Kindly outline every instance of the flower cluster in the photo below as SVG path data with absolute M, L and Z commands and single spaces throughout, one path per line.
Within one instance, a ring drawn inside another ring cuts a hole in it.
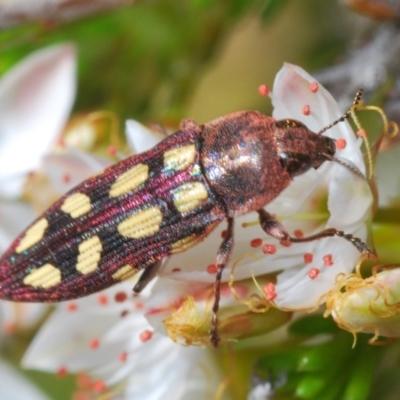
M 211 398 L 221 387 L 223 380 L 212 356 L 203 348 L 179 344 L 207 344 L 215 273 L 215 257 L 226 227 L 222 223 L 200 244 L 189 251 L 171 256 L 155 282 L 139 295 L 132 295 L 133 281 L 124 282 L 105 291 L 85 298 L 57 305 L 32 342 L 23 359 L 24 366 L 62 374 L 86 371 L 91 375 L 89 389 L 95 393 L 123 392 L 126 398 L 160 399 Z M 224 341 L 250 337 L 271 331 L 285 324 L 294 311 L 313 311 L 328 299 L 328 308 L 339 325 L 354 332 L 365 331 L 398 337 L 398 329 L 392 329 L 397 322 L 397 286 L 397 272 L 380 273 L 366 282 L 351 274 L 361 254 L 350 242 L 336 237 L 296 244 L 281 242 L 266 236 L 259 225 L 257 214 L 251 213 L 236 219 L 234 248 L 229 267 L 223 272 L 219 318 L 219 333 Z M 83 118 L 73 128 L 66 126 L 75 93 L 75 52 L 69 44 L 46 49 L 31 55 L 0 81 L 0 189 L 0 251 L 4 251 L 16 234 L 35 217 L 34 209 L 40 209 L 80 181 L 100 171 L 112 162 L 111 157 L 93 155 L 91 151 L 96 141 L 96 128 Z M 331 226 L 368 242 L 374 199 L 368 182 L 340 163 L 325 162 L 322 166 L 294 179 L 290 186 L 267 206 L 268 211 L 276 216 L 294 237 L 307 237 Z M 310 130 L 317 132 L 339 118 L 342 114 L 331 95 L 311 76 L 297 66 L 286 63 L 276 76 L 270 96 L 274 107 L 273 116 L 276 120 L 290 118 L 303 122 Z M 360 147 L 363 140 L 357 137 L 346 120 L 323 133 L 337 141 L 337 157 L 365 174 L 366 169 Z M 29 307 L 2 302 L 0 307 L 3 329 L 9 333 L 17 326 L 34 324 L 44 313 L 40 304 Z M 126 121 L 126 142 L 132 154 L 143 152 L 162 140 L 163 135 L 147 128 L 135 121 Z M 373 324 L 365 315 L 375 305 Z M 380 321 L 387 316 L 384 329 Z M 267 87 L 259 91 L 267 95 Z

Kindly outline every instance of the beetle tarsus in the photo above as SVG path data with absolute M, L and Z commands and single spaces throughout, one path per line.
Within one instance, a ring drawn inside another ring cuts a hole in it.
M 162 264 L 162 260 L 158 260 L 153 264 L 145 268 L 142 273 L 138 281 L 132 290 L 136 293 L 140 293 L 147 285 L 156 275 Z
M 328 228 L 316 234 L 301 238 L 291 237 L 290 235 L 284 227 L 274 216 L 263 209 L 257 210 L 259 216 L 260 224 L 263 230 L 269 235 L 281 241 L 288 241 L 294 243 L 303 243 L 321 239 L 323 238 L 337 236 L 345 239 L 354 245 L 360 253 L 373 257 L 375 256 L 375 252 L 368 247 L 362 240 L 350 234 L 348 234 L 334 228 Z
M 212 317 L 210 333 L 210 341 L 213 347 L 217 348 L 220 340 L 218 332 L 218 320 L 217 315 L 219 308 L 220 294 L 220 290 L 222 273 L 225 267 L 228 263 L 230 255 L 232 251 L 234 243 L 234 237 L 233 230 L 234 222 L 233 218 L 227 218 L 228 224 L 227 232 L 224 239 L 219 248 L 216 259 L 217 272 L 215 281 L 214 286 L 214 301 L 212 309 Z
M 360 252 L 360 253 L 365 254 L 372 257 L 376 257 L 376 253 L 367 246 L 361 239 L 350 234 L 346 234 L 342 231 L 339 231 L 333 228 L 331 228 L 331 230 L 335 231 L 335 235 L 339 237 L 343 237 L 345 239 L 351 242 Z

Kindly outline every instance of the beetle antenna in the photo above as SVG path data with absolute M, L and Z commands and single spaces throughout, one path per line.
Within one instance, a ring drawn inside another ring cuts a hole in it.
M 363 93 L 363 89 L 359 89 L 357 92 L 352 105 L 348 111 L 342 116 L 341 117 L 322 129 L 316 134 L 320 135 L 334 126 L 340 122 L 344 121 L 352 116 L 354 111 L 357 107 L 361 99 Z
M 362 173 L 356 166 L 347 164 L 347 163 L 335 157 L 325 153 L 322 153 L 322 154 L 327 160 L 335 162 L 343 166 L 352 172 L 356 175 L 363 179 L 367 179 L 366 178 Z

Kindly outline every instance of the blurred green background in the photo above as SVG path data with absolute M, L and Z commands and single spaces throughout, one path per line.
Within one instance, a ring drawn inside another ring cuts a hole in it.
M 79 58 L 78 91 L 74 112 L 88 112 L 103 109 L 114 111 L 121 119 L 132 118 L 145 122 L 155 122 L 176 126 L 181 118 L 188 117 L 202 123 L 227 113 L 244 109 L 256 109 L 267 113 L 271 111 L 269 101 L 259 95 L 256 88 L 264 82 L 271 87 L 276 73 L 285 61 L 298 64 L 310 72 L 329 66 L 344 56 L 349 48 L 368 26 L 369 21 L 346 8 L 336 0 L 187 0 L 142 0 L 130 5 L 61 23 L 48 16 L 7 28 L 0 31 L 0 75 L 33 50 L 54 43 L 68 41 L 76 44 Z M 71 399 L 73 376 L 61 380 L 51 375 L 29 371 L 29 375 L 55 400 Z M 21 335 L 3 345 L 3 355 L 17 364 L 32 335 Z M 249 366 L 259 353 L 252 351 L 244 365 Z M 242 382 L 248 382 L 250 378 L 243 372 Z M 244 395 L 239 392 L 237 399 Z
M 75 107 L 76 111 L 99 109 L 113 110 L 123 118 L 131 117 L 142 120 L 179 119 L 184 116 L 190 116 L 202 122 L 231 111 L 251 108 L 266 109 L 265 100 L 259 98 L 256 89 L 260 83 L 272 84 L 274 76 L 284 61 L 300 64 L 309 71 L 330 64 L 337 54 L 342 54 L 353 34 L 360 17 L 344 8 L 334 0 L 301 2 L 293 0 L 193 0 L 184 2 L 176 0 L 139 1 L 132 5 L 68 22 L 58 23 L 45 20 L 23 24 L 0 32 L 0 74 L 32 50 L 54 42 L 71 41 L 77 45 L 79 53 L 79 91 Z

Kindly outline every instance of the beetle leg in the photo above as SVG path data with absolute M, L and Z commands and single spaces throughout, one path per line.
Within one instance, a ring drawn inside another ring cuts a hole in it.
M 323 238 L 336 236 L 341 237 L 353 244 L 360 252 L 360 253 L 370 255 L 374 258 L 375 252 L 370 249 L 362 240 L 350 234 L 347 234 L 334 228 L 328 228 L 316 234 L 306 237 L 301 238 L 291 237 L 282 224 L 272 215 L 263 209 L 259 209 L 258 211 L 261 227 L 266 233 L 275 238 L 282 241 L 287 241 L 295 243 L 300 243 L 309 242 Z
M 217 347 L 220 339 L 218 333 L 218 320 L 217 315 L 219 308 L 220 294 L 220 290 L 222 273 L 229 260 L 233 248 L 234 240 L 234 236 L 233 232 L 234 220 L 232 217 L 227 218 L 228 225 L 226 234 L 223 241 L 220 246 L 216 258 L 216 264 L 217 270 L 216 279 L 214 285 L 214 301 L 212 309 L 212 317 L 210 333 L 210 340 L 213 346 L 213 347 Z
M 163 259 L 161 259 L 152 264 L 144 269 L 138 281 L 132 290 L 136 293 L 140 293 L 147 285 L 156 275 L 162 264 Z

